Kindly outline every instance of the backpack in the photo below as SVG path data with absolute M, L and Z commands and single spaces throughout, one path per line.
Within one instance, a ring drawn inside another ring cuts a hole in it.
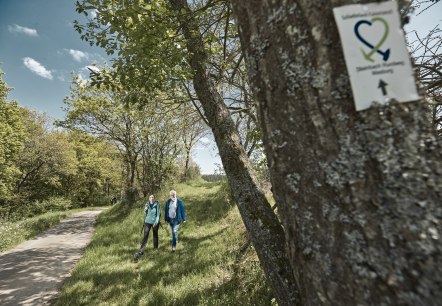
M 154 205 L 154 207 L 156 209 L 155 213 L 155 217 L 158 213 L 158 208 L 159 204 L 156 200 L 156 202 L 154 202 L 154 204 L 156 203 L 158 204 Z M 149 213 L 150 209 L 150 205 L 148 204 L 147 203 L 148 207 L 148 208 L 146 212 L 146 217 Z M 161 216 L 161 212 L 160 210 L 159 218 L 159 222 L 160 224 Z

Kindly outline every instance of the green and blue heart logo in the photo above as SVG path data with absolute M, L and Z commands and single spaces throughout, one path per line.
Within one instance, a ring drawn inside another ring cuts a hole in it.
M 361 51 L 364 57 L 367 61 L 374 62 L 373 55 L 377 53 L 381 55 L 383 60 L 387 61 L 390 55 L 390 49 L 382 51 L 381 47 L 385 42 L 388 36 L 389 32 L 389 28 L 388 24 L 386 20 L 380 17 L 376 17 L 369 20 L 361 20 L 356 23 L 354 27 L 354 31 L 357 38 L 366 46 L 372 50 L 366 53 L 361 47 Z M 383 33 L 379 40 L 374 44 L 366 40 L 360 33 L 360 27 L 364 25 L 372 26 L 375 22 L 380 22 L 383 26 Z

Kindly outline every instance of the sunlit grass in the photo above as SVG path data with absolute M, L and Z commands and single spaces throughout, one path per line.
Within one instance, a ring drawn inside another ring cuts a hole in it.
M 171 254 L 169 244 L 170 237 L 165 230 L 159 229 L 159 251 L 154 251 L 152 245 L 152 237 L 149 238 L 146 254 L 137 261 L 133 261 L 133 256 L 139 248 L 143 218 L 143 203 L 139 202 L 133 207 L 118 205 L 99 216 L 96 233 L 83 258 L 77 265 L 58 298 L 55 305 L 271 305 L 272 296 L 253 248 L 249 247 L 245 252 L 240 253 L 240 248 L 248 239 L 237 208 L 226 202 L 218 184 L 201 181 L 193 181 L 187 184 L 180 184 L 173 187 L 184 201 L 187 214 L 187 223 L 180 228 L 177 252 Z M 158 195 L 163 210 L 168 190 Z

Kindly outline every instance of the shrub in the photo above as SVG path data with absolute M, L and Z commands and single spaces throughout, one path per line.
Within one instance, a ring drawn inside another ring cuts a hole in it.
M 10 219 L 19 219 L 25 217 L 29 218 L 38 215 L 51 211 L 64 211 L 70 209 L 72 206 L 71 200 L 61 197 L 54 196 L 44 200 L 36 200 L 36 201 L 18 206 L 14 211 Z

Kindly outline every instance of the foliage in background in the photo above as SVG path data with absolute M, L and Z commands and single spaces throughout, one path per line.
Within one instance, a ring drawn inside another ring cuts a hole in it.
M 65 211 L 73 207 L 71 200 L 64 197 L 53 196 L 46 199 L 41 200 L 37 200 L 21 205 L 17 206 L 15 210 L 11 212 L 9 216 L 9 220 L 20 220 L 20 219 L 33 217 L 47 212 L 56 212 Z
M 58 129 L 54 129 L 51 119 L 45 115 L 19 106 L 15 101 L 10 102 L 6 101 L 8 89 L 7 85 L 2 81 L 0 71 L 0 220 L 16 220 L 26 217 L 31 217 L 49 211 L 65 210 L 74 207 L 107 204 L 113 196 L 117 195 L 121 186 L 121 160 L 118 150 L 106 141 L 96 137 Z
M 63 189 L 66 185 L 66 179 L 70 176 L 74 175 L 76 171 L 76 156 L 69 138 L 67 134 L 61 131 L 52 130 L 50 119 L 45 114 L 41 114 L 27 109 L 22 109 L 22 121 L 26 128 L 27 139 L 24 143 L 24 148 L 18 159 L 17 164 L 20 170 L 20 175 L 16 183 L 15 193 L 19 201 L 28 202 L 45 199 L 51 196 L 56 196 L 63 195 Z
M 65 120 L 58 122 L 60 126 L 105 139 L 117 149 L 121 157 L 124 198 L 128 203 L 141 194 L 145 196 L 160 189 L 170 180 L 179 180 L 182 176 L 190 175 L 194 177 L 199 175 L 199 171 L 196 166 L 191 167 L 191 152 L 197 142 L 204 134 L 207 128 L 200 124 L 198 118 L 191 117 L 191 112 L 178 101 L 170 101 L 171 97 L 167 94 L 157 91 L 153 93 L 142 90 L 130 90 L 124 87 L 116 80 L 109 80 L 105 87 L 92 81 L 84 81 L 74 78 L 71 90 L 71 96 L 65 100 L 67 114 Z M 103 69 L 102 74 L 110 72 Z
M 67 113 L 65 120 L 57 124 L 68 129 L 54 128 L 52 119 L 45 115 L 19 106 L 16 102 L 6 102 L 6 96 L 8 89 L 5 83 L 1 83 L 0 120 L 0 218 L 12 220 L 33 216 L 49 211 L 108 204 L 112 198 L 131 200 L 128 195 L 137 196 L 155 192 L 165 186 L 167 182 L 199 177 L 200 173 L 199 167 L 190 158 L 194 146 L 204 129 L 198 129 L 192 134 L 186 134 L 198 120 L 189 120 L 176 108 L 166 104 L 168 97 L 162 94 L 150 95 L 139 93 L 125 93 L 98 88 L 90 83 L 74 78 L 70 97 L 66 99 Z M 190 145 L 184 141 L 186 135 L 193 137 Z M 135 103 L 140 99 L 150 99 L 151 103 Z
M 112 144 L 105 140 L 78 132 L 72 131 L 69 135 L 77 157 L 77 170 L 74 176 L 71 177 L 66 191 L 76 204 L 84 207 L 91 205 L 104 205 L 109 203 L 109 199 L 116 195 L 121 183 L 121 159 L 118 151 Z
M 204 174 L 200 177 L 203 179 L 208 182 L 216 182 L 227 179 L 225 178 L 227 177 L 223 174 Z
M 16 162 L 20 153 L 23 148 L 23 143 L 26 137 L 25 135 L 24 126 L 21 120 L 21 112 L 17 102 L 16 101 L 8 102 L 7 99 L 7 95 L 10 90 L 7 85 L 3 80 L 3 73 L 0 69 L 0 218 L 2 214 L 2 209 L 8 200 L 10 200 L 13 195 L 14 180 L 20 172 L 15 162 Z

